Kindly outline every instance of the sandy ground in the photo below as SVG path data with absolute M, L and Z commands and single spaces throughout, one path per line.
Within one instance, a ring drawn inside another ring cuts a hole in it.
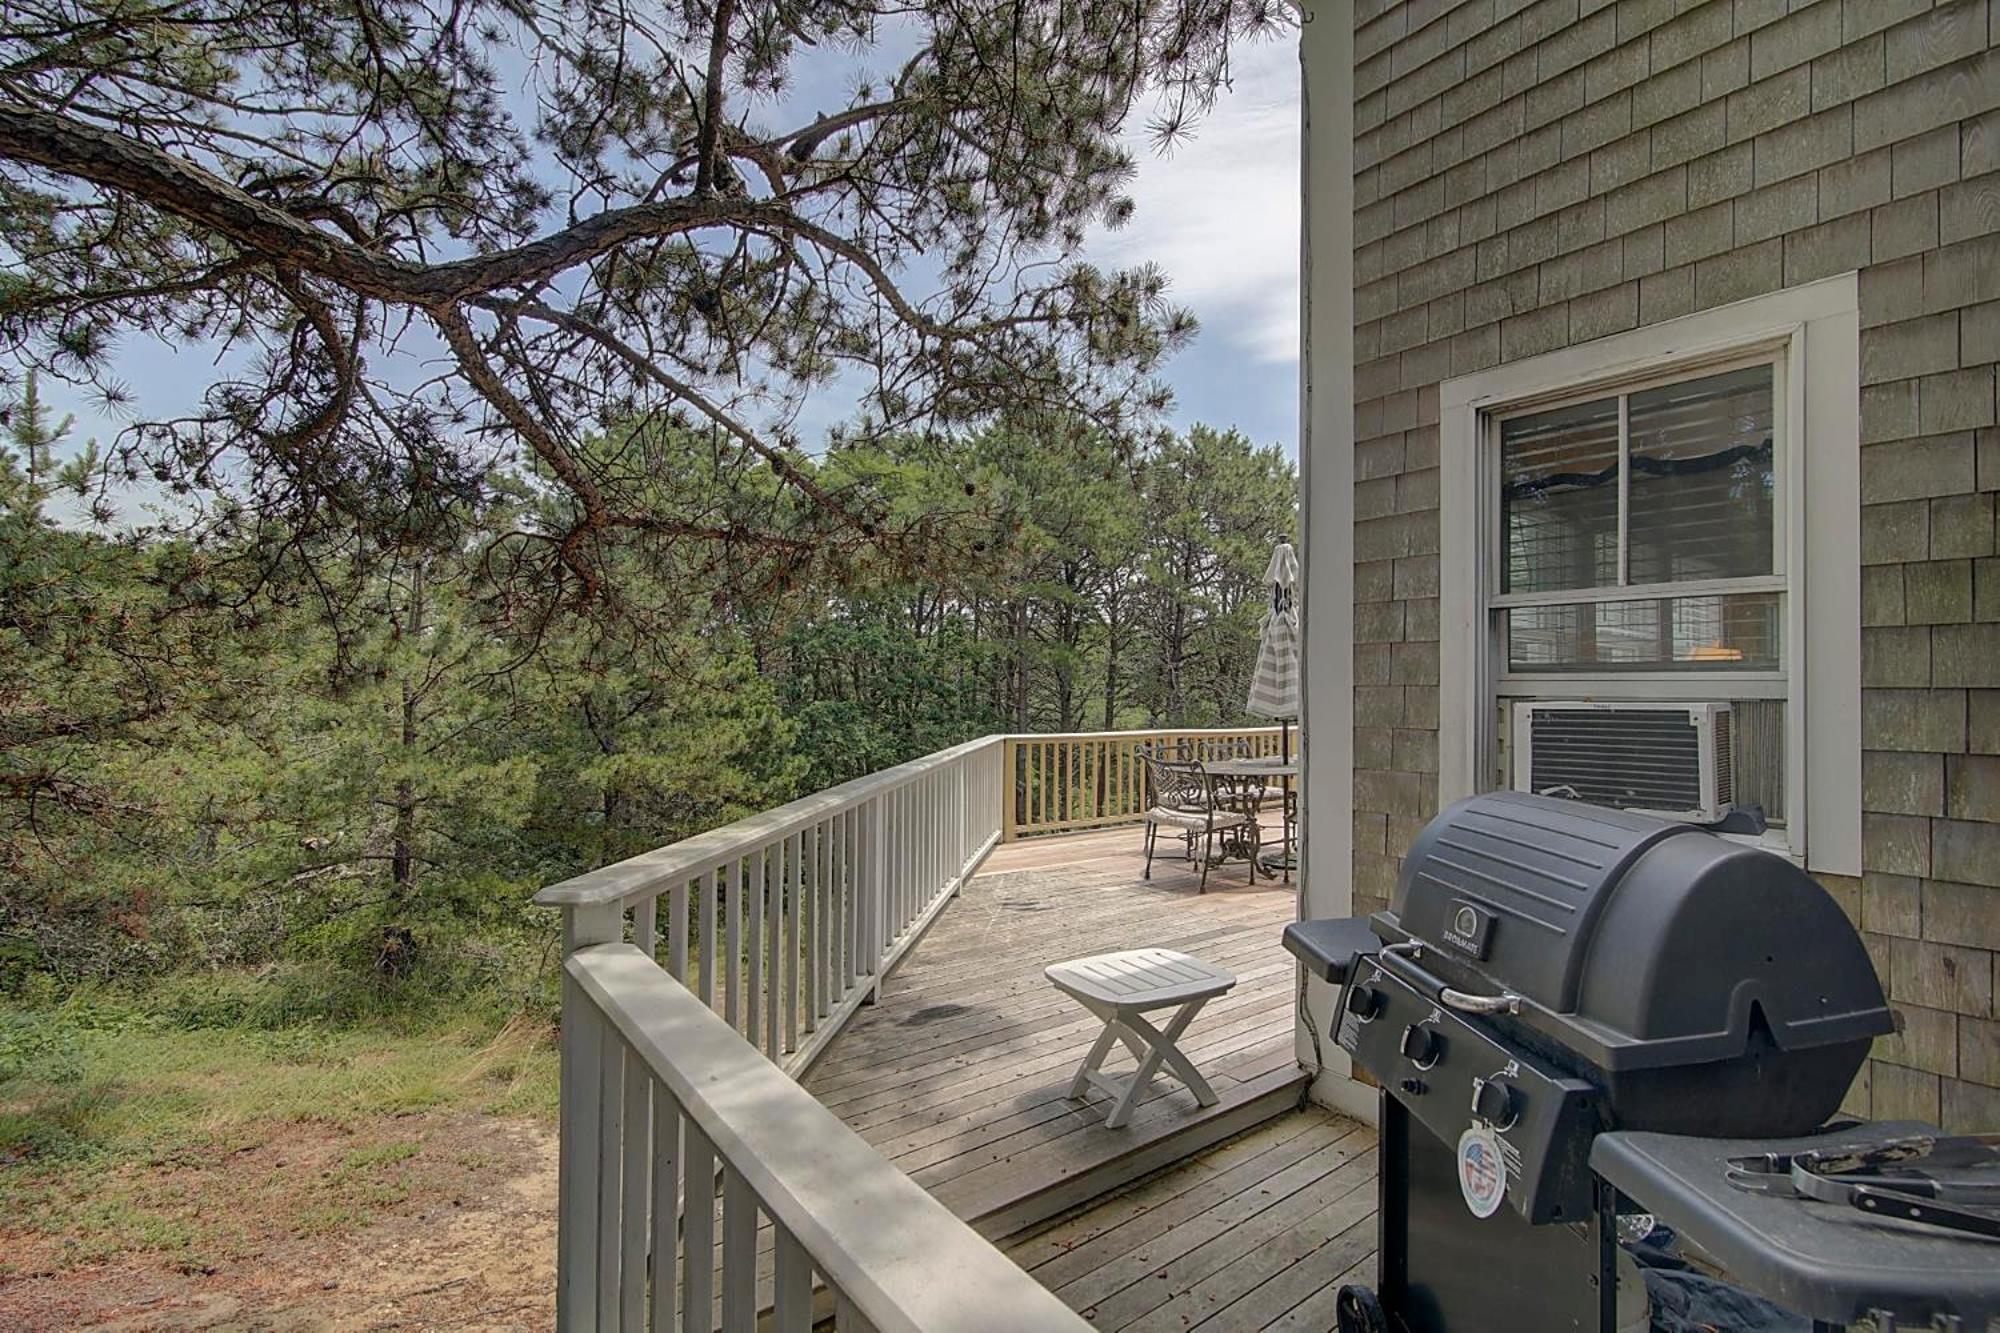
M 217 1161 L 148 1167 L 148 1184 L 188 1199 L 213 1223 L 216 1209 L 227 1210 L 226 1243 L 207 1246 L 191 1260 L 186 1253 L 128 1253 L 94 1265 L 65 1259 L 64 1238 L 17 1231 L 0 1218 L 0 1251 L 6 1254 L 8 1275 L 0 1277 L 0 1329 L 188 1330 L 425 1329 L 541 1330 L 553 1327 L 556 1138 L 552 1128 L 525 1121 L 458 1116 L 403 1120 L 356 1134 L 309 1126 Z M 397 1170 L 391 1198 L 369 1203 L 359 1225 L 302 1226 L 300 1201 L 341 1170 L 372 1133 L 419 1147 Z

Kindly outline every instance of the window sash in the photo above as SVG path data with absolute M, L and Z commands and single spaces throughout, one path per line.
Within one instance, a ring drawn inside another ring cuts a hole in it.
M 1787 381 L 1787 349 L 1766 347 L 1733 357 L 1694 362 L 1642 378 L 1585 385 L 1481 414 L 1486 465 L 1482 469 L 1486 525 L 1490 534 L 1488 564 L 1478 577 L 1484 606 L 1490 610 L 1549 603 L 1621 600 L 1628 591 L 1638 596 L 1697 595 L 1705 591 L 1788 591 L 1790 537 L 1787 515 L 1792 463 L 1788 432 L 1791 393 Z M 1771 574 L 1734 578 L 1629 584 L 1631 473 L 1630 400 L 1634 394 L 1759 366 L 1771 367 L 1772 454 L 1775 485 L 1772 505 Z M 1618 453 L 1616 583 L 1524 593 L 1501 593 L 1501 576 L 1509 557 L 1502 491 L 1501 445 L 1505 423 L 1608 398 L 1617 401 Z

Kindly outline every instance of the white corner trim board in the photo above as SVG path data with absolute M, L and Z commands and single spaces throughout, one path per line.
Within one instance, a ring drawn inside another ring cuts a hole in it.
M 1769 352 L 1782 370 L 1780 504 L 1790 602 L 1786 636 L 1788 851 L 1812 870 L 1854 876 L 1861 871 L 1859 309 L 1857 276 L 1849 273 L 1446 380 L 1440 391 L 1440 653 L 1439 804 L 1477 791 L 1495 743 L 1495 661 L 1485 613 L 1494 525 L 1487 499 L 1497 464 L 1488 423 L 1500 412 L 1686 371 L 1756 352 Z

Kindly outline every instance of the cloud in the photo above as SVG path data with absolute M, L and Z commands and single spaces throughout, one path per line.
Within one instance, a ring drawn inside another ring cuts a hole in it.
M 1300 94 L 1296 41 L 1280 39 L 1245 49 L 1236 55 L 1234 85 L 1188 138 L 1163 153 L 1148 140 L 1144 123 L 1135 123 L 1127 138 L 1139 166 L 1131 192 L 1137 207 L 1133 219 L 1121 230 L 1100 232 L 1089 244 L 1090 257 L 1107 264 L 1157 263 L 1171 279 L 1170 297 L 1195 311 L 1205 330 L 1191 357 L 1201 357 L 1201 345 L 1223 339 L 1261 362 L 1295 363 L 1299 351 Z

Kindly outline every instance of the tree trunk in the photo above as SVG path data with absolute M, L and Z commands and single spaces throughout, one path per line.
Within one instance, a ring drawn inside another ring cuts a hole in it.
M 391 975 L 404 976 L 414 964 L 414 934 L 404 922 L 416 892 L 417 869 L 415 848 L 419 802 L 414 782 L 406 776 L 396 783 L 393 801 L 394 816 L 391 839 L 391 883 L 378 950 L 378 968 Z M 421 691 L 407 674 L 400 681 L 399 747 L 407 763 L 418 749 Z M 407 621 L 402 634 L 406 642 L 421 642 L 426 611 L 423 566 L 420 562 L 413 571 Z
M 1024 600 L 1014 603 L 1013 626 L 1015 670 L 1013 710 L 1014 716 L 1014 728 L 1018 733 L 1029 730 L 1028 709 L 1027 606 Z
M 1116 730 L 1117 701 L 1119 686 L 1119 624 L 1116 595 L 1114 593 L 1107 602 L 1106 619 L 1106 662 L 1103 698 L 1103 714 L 1102 729 L 1107 731 Z

